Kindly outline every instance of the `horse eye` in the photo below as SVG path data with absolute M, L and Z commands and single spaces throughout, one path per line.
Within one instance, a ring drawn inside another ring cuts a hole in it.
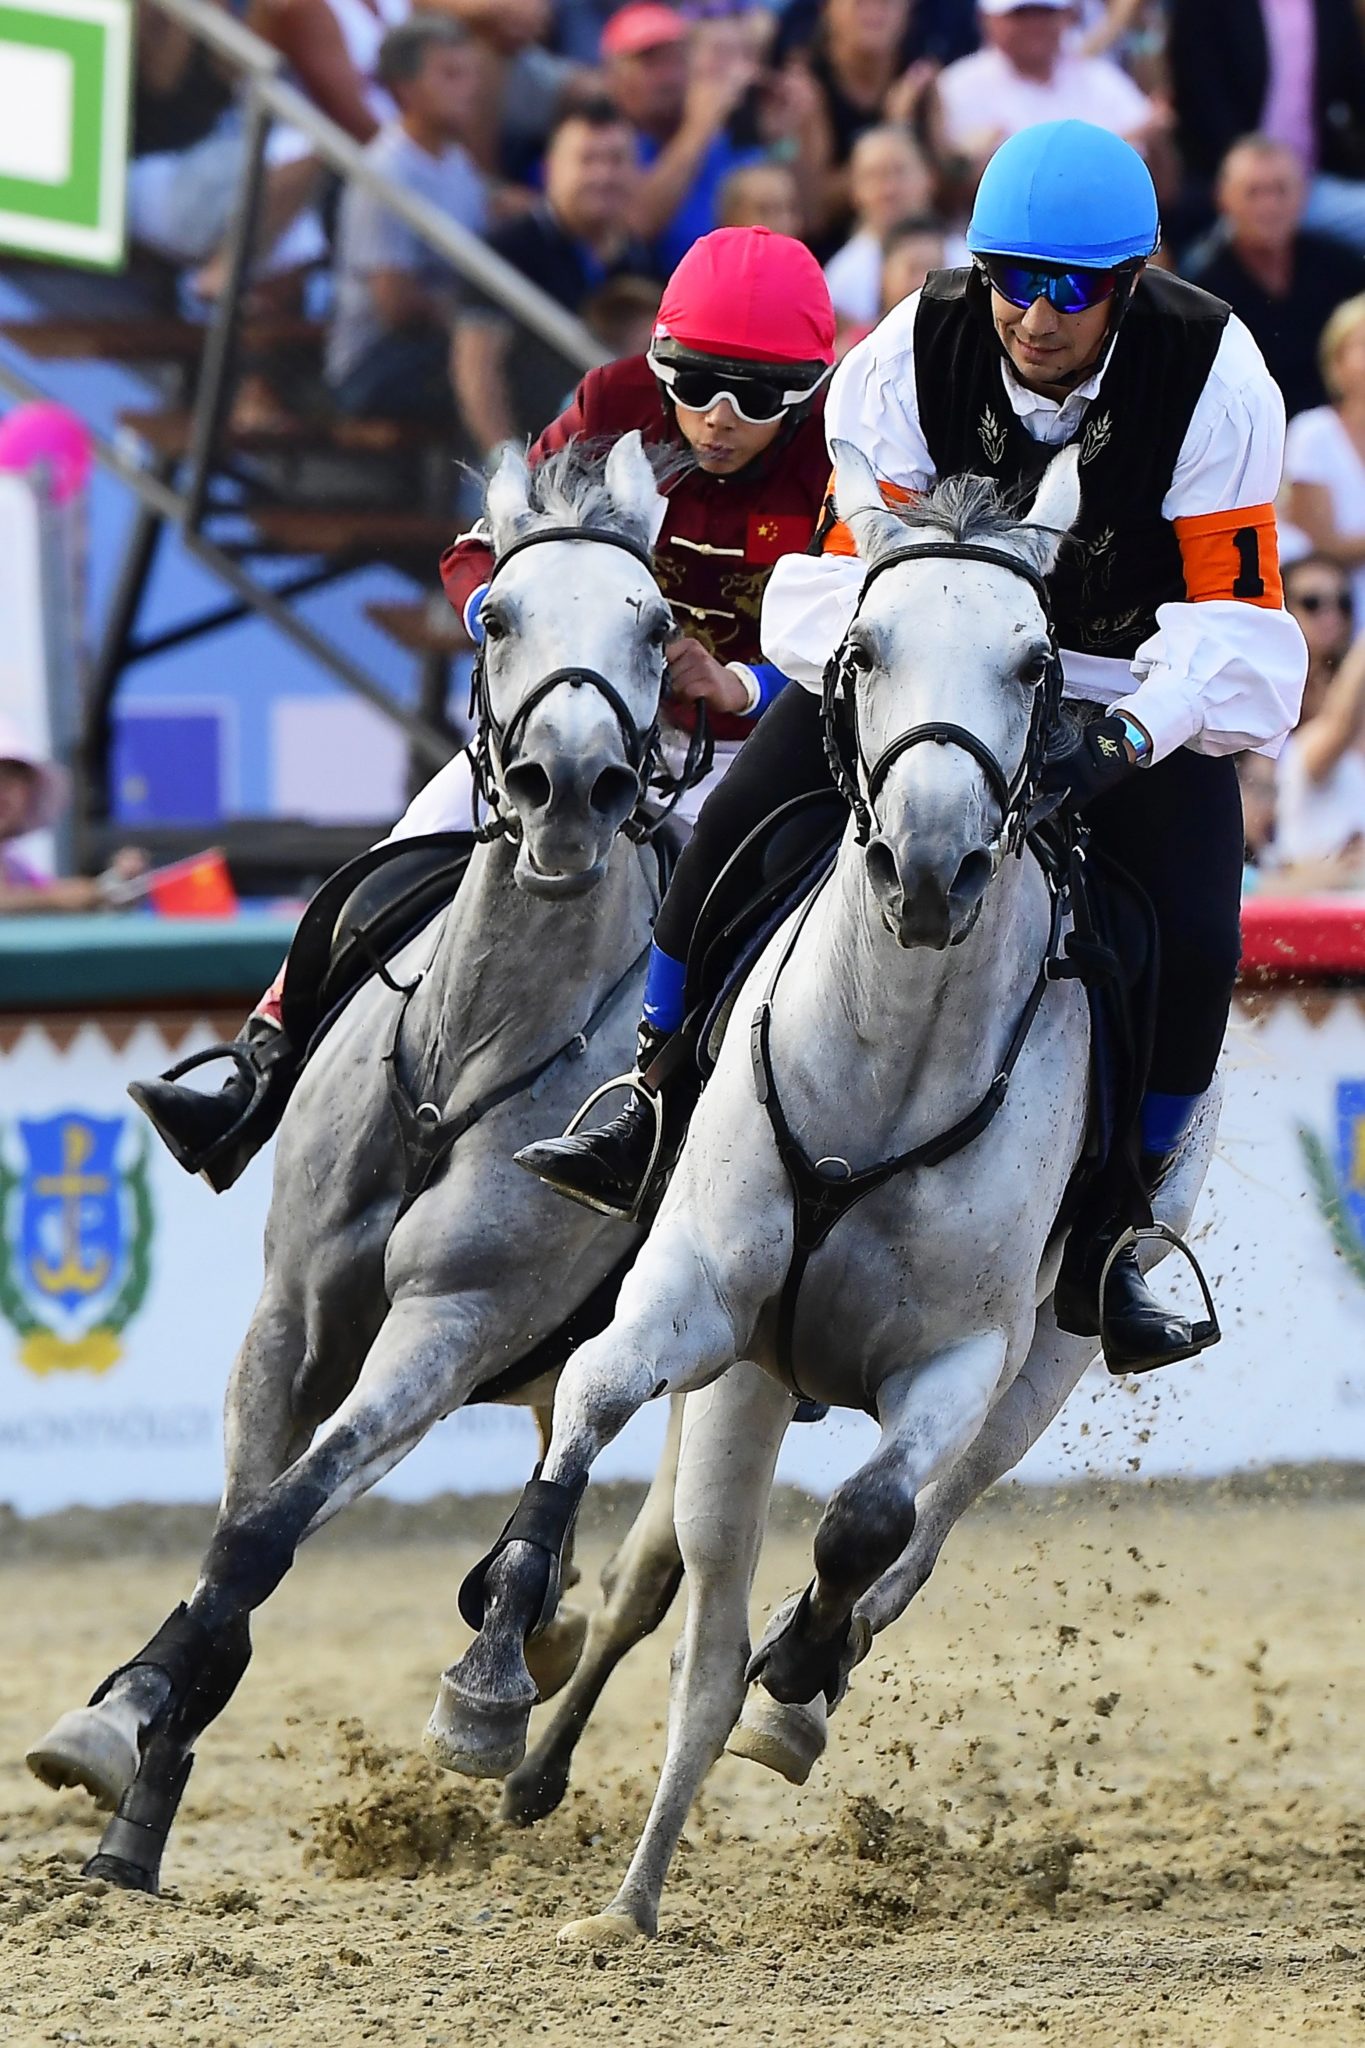
M 867 675 L 873 667 L 873 658 L 868 646 L 856 641 L 849 644 L 846 654 L 846 660 L 849 667 L 856 675 Z
M 659 649 L 665 646 L 673 632 L 673 621 L 668 618 L 661 618 L 654 623 L 649 632 L 648 642 L 651 647 Z
M 1019 679 L 1024 685 L 1032 688 L 1040 686 L 1047 676 L 1049 665 L 1049 656 L 1045 653 L 1038 653 L 1029 657 L 1020 670 Z
M 507 638 L 508 628 L 506 622 L 498 613 L 489 611 L 485 608 L 481 614 L 480 621 L 486 641 L 497 642 Z

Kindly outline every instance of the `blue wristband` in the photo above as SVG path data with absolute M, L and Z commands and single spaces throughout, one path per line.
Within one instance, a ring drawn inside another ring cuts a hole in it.
M 479 618 L 479 612 L 490 586 L 486 579 L 473 590 L 464 605 L 461 616 L 466 632 L 475 646 L 482 647 L 486 636 Z

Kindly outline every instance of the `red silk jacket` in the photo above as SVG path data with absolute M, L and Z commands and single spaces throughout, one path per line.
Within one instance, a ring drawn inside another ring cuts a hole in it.
M 669 504 L 655 553 L 655 574 L 683 629 L 722 661 L 759 662 L 759 617 L 763 591 L 774 563 L 783 555 L 804 551 L 815 531 L 829 478 L 830 462 L 823 437 L 823 391 L 791 434 L 733 477 L 715 477 L 693 468 L 665 487 Z M 636 355 L 588 372 L 568 409 L 545 429 L 529 452 L 532 466 L 577 437 L 615 439 L 636 428 L 648 445 L 677 439 L 645 357 Z M 489 574 L 493 557 L 485 540 L 471 536 L 456 540 L 441 559 L 441 578 L 449 600 L 461 615 L 471 593 Z M 712 713 L 711 726 L 717 738 L 743 740 L 752 729 L 752 719 Z M 671 722 L 687 727 L 694 716 L 691 705 L 664 707 Z

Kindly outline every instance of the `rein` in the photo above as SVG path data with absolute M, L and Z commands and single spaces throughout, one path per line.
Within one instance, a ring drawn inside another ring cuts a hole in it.
M 571 664 L 549 672 L 527 695 L 504 726 L 494 713 L 488 684 L 485 643 L 476 653 L 471 675 L 469 710 L 476 734 L 466 748 L 477 801 L 488 815 L 474 830 L 481 840 L 519 836 L 516 818 L 500 808 L 498 778 L 514 765 L 529 719 L 544 700 L 561 685 L 593 688 L 605 699 L 619 726 L 627 761 L 641 788 L 637 803 L 621 829 L 637 844 L 654 838 L 685 792 L 710 771 L 714 754 L 705 704 L 699 704 L 684 763 L 676 777 L 664 769 L 658 715 L 643 734 L 620 692 L 598 669 Z M 514 541 L 495 561 L 489 579 L 489 588 L 510 560 L 534 546 L 550 542 L 581 542 L 620 549 L 653 573 L 651 553 L 624 534 L 582 527 L 541 528 Z M 651 787 L 665 799 L 661 807 L 646 814 L 646 798 Z
M 1002 813 L 1000 833 L 992 849 L 993 865 L 1031 843 L 1048 883 L 1051 906 L 1050 929 L 1041 964 L 994 1078 L 977 1104 L 946 1131 L 857 1172 L 842 1158 L 811 1160 L 792 1130 L 781 1103 L 771 1051 L 772 1008 L 778 986 L 824 883 L 808 898 L 781 951 L 751 1024 L 750 1047 L 756 1096 L 765 1111 L 793 1197 L 793 1251 L 778 1299 L 775 1356 L 779 1376 L 799 1399 L 809 1398 L 795 1376 L 793 1339 L 800 1289 L 811 1257 L 850 1210 L 903 1171 L 943 1164 L 985 1132 L 1002 1106 L 1050 980 L 1072 970 L 1060 958 L 1066 891 L 1051 853 L 1032 841 L 1033 828 L 1048 807 L 1037 805 L 1039 778 L 1061 700 L 1062 675 L 1044 578 L 1012 554 L 972 543 L 947 542 L 902 548 L 880 559 L 865 578 L 849 631 L 875 578 L 891 567 L 923 559 L 968 559 L 1005 568 L 1029 582 L 1041 600 L 1048 626 L 1050 650 L 1046 673 L 1039 686 L 1022 761 L 1012 780 L 980 737 L 953 723 L 935 720 L 912 727 L 892 740 L 869 768 L 860 746 L 847 633 L 825 670 L 823 700 L 826 752 L 836 783 L 852 809 L 857 843 L 865 846 L 877 825 L 875 799 L 892 764 L 915 745 L 927 742 L 960 746 L 980 764 Z
M 893 764 L 916 745 L 930 742 L 956 746 L 970 755 L 982 769 L 1001 814 L 1001 829 L 990 850 L 994 866 L 1011 853 L 1021 854 L 1032 823 L 1043 762 L 1057 719 L 1062 693 L 1062 668 L 1052 625 L 1049 594 L 1043 577 L 1012 553 L 971 542 L 946 542 L 911 545 L 886 554 L 867 571 L 850 625 L 824 672 L 822 702 L 826 756 L 836 783 L 853 813 L 858 844 L 867 844 L 878 824 L 875 801 Z M 849 637 L 872 584 L 889 568 L 931 559 L 971 560 L 1002 568 L 1028 582 L 1040 600 L 1048 626 L 1049 654 L 1045 672 L 1038 688 L 1023 756 L 1013 779 L 1008 778 L 994 754 L 979 737 L 965 728 L 947 721 L 925 722 L 896 736 L 869 767 L 862 749 L 855 699 L 856 668 L 850 656 Z

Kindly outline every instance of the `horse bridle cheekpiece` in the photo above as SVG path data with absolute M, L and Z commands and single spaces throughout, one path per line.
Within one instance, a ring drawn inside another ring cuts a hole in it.
M 706 775 L 712 766 L 713 748 L 704 704 L 699 704 L 684 763 L 676 777 L 664 768 L 658 716 L 642 733 L 622 695 L 601 671 L 580 665 L 563 666 L 549 673 L 529 692 L 504 726 L 494 715 L 488 684 L 485 643 L 476 653 L 471 677 L 470 712 L 475 734 L 467 749 L 477 799 L 488 813 L 476 833 L 483 839 L 518 835 L 516 817 L 499 808 L 497 778 L 515 764 L 528 721 L 540 704 L 559 686 L 592 687 L 605 699 L 618 722 L 628 763 L 641 785 L 639 800 L 622 830 L 635 841 L 651 840 L 687 790 Z M 614 547 L 629 554 L 653 574 L 650 552 L 623 534 L 592 528 L 547 526 L 520 537 L 496 559 L 489 577 L 489 588 L 511 560 L 531 547 L 550 542 L 581 542 Z M 647 816 L 644 807 L 651 789 L 663 801 Z
M 877 826 L 876 799 L 894 762 L 913 747 L 927 742 L 957 746 L 980 765 L 1001 812 L 1001 828 L 991 852 L 997 862 L 1012 852 L 1021 853 L 1031 826 L 1037 819 L 1036 804 L 1044 759 L 1056 729 L 1062 690 L 1062 669 L 1053 631 L 1049 596 L 1044 578 L 1015 554 L 973 543 L 944 541 L 909 545 L 882 556 L 867 572 L 848 631 L 823 672 L 824 744 L 834 780 L 852 810 L 858 844 L 867 844 Z M 1007 570 L 1028 582 L 1039 597 L 1048 631 L 1050 653 L 1035 698 L 1027 742 L 1017 772 L 1011 781 L 988 746 L 968 729 L 947 721 L 924 722 L 896 736 L 869 766 L 863 754 L 857 716 L 855 689 L 857 670 L 850 646 L 851 631 L 874 580 L 888 570 L 906 563 L 935 559 L 980 561 Z

